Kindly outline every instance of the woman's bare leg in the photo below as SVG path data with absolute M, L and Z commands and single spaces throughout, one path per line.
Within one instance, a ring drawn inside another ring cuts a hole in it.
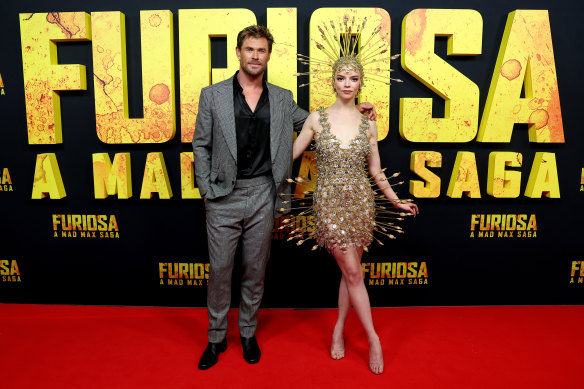
M 349 295 L 346 283 L 343 275 L 340 282 L 338 301 L 338 317 L 333 332 L 331 350 L 331 355 L 333 359 L 341 359 L 345 356 L 344 337 L 344 328 L 347 317 L 351 307 Z M 357 249 L 357 253 L 360 259 L 361 258 L 363 249 L 360 245 Z
M 353 306 L 363 326 L 368 338 L 370 346 L 370 368 L 373 373 L 378 374 L 383 373 L 383 358 L 381 346 L 378 335 L 375 331 L 373 324 L 368 294 L 363 281 L 363 274 L 360 261 L 361 253 L 354 247 L 350 247 L 345 249 L 336 248 L 332 252 L 342 272 L 348 292 L 350 302 Z
M 333 331 L 331 347 L 331 357 L 338 360 L 343 358 L 345 356 L 344 339 L 344 325 L 350 309 L 350 300 L 344 276 L 342 276 L 340 281 L 338 301 L 338 317 Z

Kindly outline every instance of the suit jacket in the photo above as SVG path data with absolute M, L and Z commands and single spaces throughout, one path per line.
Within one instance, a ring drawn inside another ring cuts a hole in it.
M 233 190 L 237 174 L 237 146 L 233 96 L 233 77 L 226 80 L 202 89 L 200 99 L 193 142 L 196 181 L 201 195 L 210 200 L 226 196 Z M 293 130 L 300 130 L 308 114 L 294 102 L 292 92 L 274 85 L 267 83 L 270 106 L 270 147 L 273 177 L 278 194 L 283 193 L 290 194 L 290 184 L 286 181 L 292 175 L 292 156 Z M 280 216 L 279 207 L 289 209 L 289 205 L 283 205 L 281 196 L 277 196 L 275 207 L 275 216 Z

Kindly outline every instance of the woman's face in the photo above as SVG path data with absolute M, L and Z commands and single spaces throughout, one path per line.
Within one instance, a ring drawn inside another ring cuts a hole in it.
M 355 98 L 359 90 L 361 83 L 360 78 L 360 74 L 353 70 L 347 72 L 343 69 L 335 74 L 334 84 L 335 90 L 337 94 L 340 98 Z

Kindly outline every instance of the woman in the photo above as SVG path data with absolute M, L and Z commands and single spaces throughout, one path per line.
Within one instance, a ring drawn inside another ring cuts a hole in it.
M 315 224 L 315 235 L 318 243 L 332 253 L 342 272 L 338 299 L 339 309 L 338 318 L 332 334 L 331 355 L 332 359 L 342 359 L 345 354 L 343 333 L 345 321 L 352 304 L 367 334 L 370 347 L 369 354 L 369 368 L 375 374 L 381 374 L 383 370 L 383 356 L 380 341 L 373 324 L 368 294 L 363 281 L 361 258 L 364 249 L 372 242 L 375 225 L 375 215 L 374 194 L 369 182 L 365 165 L 382 193 L 396 208 L 417 215 L 419 209 L 414 203 L 400 202 L 381 169 L 377 141 L 376 124 L 360 114 L 355 105 L 355 99 L 363 82 L 363 67 L 355 57 L 341 57 L 333 65 L 333 86 L 337 96 L 335 103 L 326 109 L 311 113 L 305 123 L 293 146 L 293 158 L 298 159 L 314 138 L 318 172 L 318 178 L 313 197 L 313 208 Z

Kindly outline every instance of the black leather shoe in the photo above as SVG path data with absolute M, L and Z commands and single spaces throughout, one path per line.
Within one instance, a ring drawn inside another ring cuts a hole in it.
M 249 337 L 245 337 L 241 336 L 241 342 L 243 350 L 243 356 L 246 362 L 251 363 L 249 364 L 254 364 L 259 362 L 261 356 L 261 352 L 255 336 Z
M 198 365 L 198 369 L 203 370 L 208 369 L 213 366 L 217 363 L 219 354 L 225 351 L 227 347 L 227 342 L 225 337 L 221 342 L 215 343 L 209 342 L 203 354 L 202 355 Z

